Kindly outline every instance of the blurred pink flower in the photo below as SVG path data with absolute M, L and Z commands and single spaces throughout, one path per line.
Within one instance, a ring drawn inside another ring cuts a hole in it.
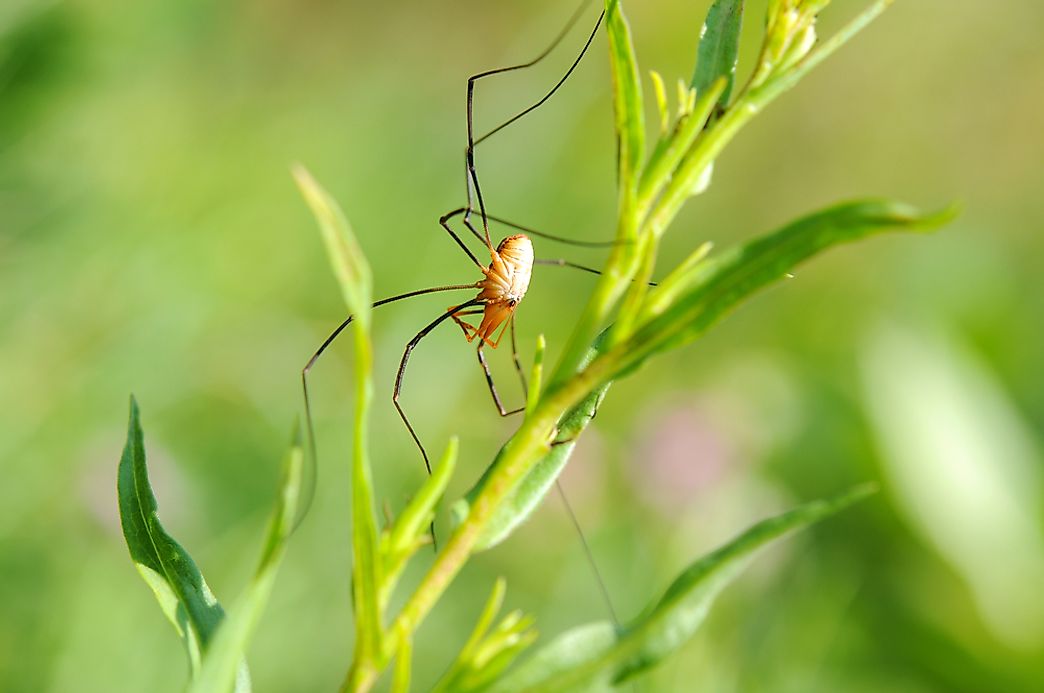
M 638 495 L 647 504 L 666 514 L 671 514 L 720 482 L 737 460 L 736 450 L 727 432 L 716 424 L 715 417 L 703 405 L 691 403 L 683 406 L 661 405 L 645 416 L 634 452 L 630 457 L 629 469 Z

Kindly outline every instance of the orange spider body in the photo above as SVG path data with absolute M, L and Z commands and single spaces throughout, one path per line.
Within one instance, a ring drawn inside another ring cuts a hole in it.
M 465 315 L 471 312 L 454 313 L 453 318 L 463 329 L 469 343 L 479 336 L 481 342 L 493 348 L 497 347 L 504 331 L 494 340 L 493 335 L 499 328 L 507 326 L 514 315 L 515 308 L 525 295 L 530 282 L 534 258 L 532 242 L 527 236 L 519 234 L 505 237 L 495 249 L 490 251 L 492 260 L 488 268 L 482 268 L 485 278 L 475 285 L 481 290 L 476 298 L 484 301 L 481 323 L 477 327 L 461 319 L 458 315 Z

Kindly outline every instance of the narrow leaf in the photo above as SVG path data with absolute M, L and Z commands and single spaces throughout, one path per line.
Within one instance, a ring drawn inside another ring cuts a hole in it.
M 654 152 L 643 172 L 639 187 L 638 202 L 639 209 L 647 209 L 655 199 L 675 176 L 679 165 L 690 151 L 712 114 L 726 85 L 725 79 L 718 79 L 701 92 L 691 110 L 680 123 L 675 134 Z M 653 226 L 654 234 L 661 235 L 667 228 Z
M 245 669 L 242 663 L 247 646 L 267 603 L 293 527 L 301 490 L 304 454 L 299 430 L 295 430 L 290 447 L 284 461 L 279 496 L 268 527 L 261 556 L 251 582 L 233 605 L 218 631 L 203 661 L 203 666 L 199 676 L 190 688 L 190 693 L 224 693 L 232 689 L 238 678 L 242 679 Z
M 895 0 L 877 0 L 830 38 L 798 62 L 782 72 L 772 73 L 771 79 L 754 85 L 739 96 L 736 102 L 697 141 L 691 152 L 687 155 L 655 204 L 649 223 L 655 229 L 666 229 L 684 204 L 700 186 L 700 181 L 707 182 L 708 169 L 731 140 L 750 120 L 765 109 L 774 99 L 794 86 L 812 69 L 863 29 L 886 9 Z
M 540 400 L 543 384 L 543 366 L 546 347 L 546 341 L 543 334 L 539 334 L 537 340 L 529 386 L 527 392 L 527 398 L 525 412 L 525 416 L 531 416 Z
M 577 439 L 593 419 L 611 383 L 606 383 L 595 390 L 564 416 L 559 423 L 556 441 L 547 453 L 519 483 L 508 498 L 498 506 L 493 516 L 485 526 L 481 537 L 476 544 L 475 551 L 492 548 L 506 539 L 513 531 L 530 517 L 563 470 L 575 447 Z M 459 525 L 467 516 L 471 504 L 481 491 L 489 475 L 497 464 L 496 459 L 465 497 L 453 505 L 452 512 L 455 523 Z M 598 354 L 597 347 L 590 350 L 582 363 L 583 368 Z M 596 343 L 603 343 L 604 331 Z
M 381 571 L 372 474 L 368 456 L 368 421 L 372 390 L 373 352 L 369 329 L 372 304 L 372 276 L 367 262 L 344 215 L 336 201 L 319 185 L 303 167 L 295 166 L 293 172 L 300 188 L 319 223 L 331 263 L 356 324 L 354 332 L 356 396 L 351 475 L 352 515 L 352 591 L 355 610 L 356 652 L 347 684 L 369 675 L 368 670 L 376 666 L 381 657 L 383 630 L 379 600 Z
M 295 165 L 292 170 L 296 182 L 319 224 L 330 260 L 350 312 L 354 315 L 356 323 L 368 324 L 372 301 L 371 290 L 372 282 L 371 271 L 348 221 L 339 205 L 325 189 L 320 186 L 303 166 Z
M 496 580 L 492 590 L 471 634 L 459 654 L 456 660 L 435 686 L 432 693 L 443 693 L 460 688 L 460 681 L 468 674 L 476 650 L 486 636 L 502 606 L 506 590 L 506 581 L 501 577 Z
M 861 487 L 833 499 L 815 501 L 773 518 L 758 523 L 736 539 L 692 564 L 672 583 L 663 596 L 632 622 L 617 630 L 608 622 L 590 624 L 568 631 L 551 642 L 501 680 L 493 689 L 499 692 L 605 690 L 660 662 L 683 646 L 698 629 L 718 594 L 739 575 L 762 549 L 785 536 L 830 516 L 873 493 L 873 488 Z
M 139 409 L 136 400 L 131 396 L 128 436 L 118 469 L 118 501 L 123 534 L 132 558 L 139 572 L 152 590 L 164 613 L 174 626 L 187 651 L 193 676 L 198 671 L 202 655 L 207 649 L 213 635 L 225 615 L 190 555 L 165 531 L 159 520 L 157 503 L 149 482 Z
M 428 541 L 427 529 L 434 516 L 435 507 L 443 495 L 455 468 L 458 449 L 458 437 L 452 437 L 440 462 L 396 520 L 393 526 L 382 536 L 381 549 L 383 564 L 379 601 L 382 608 L 386 607 L 409 558 Z
M 618 149 L 619 183 L 623 197 L 633 196 L 644 155 L 644 123 L 643 100 L 637 62 L 631 38 L 630 29 L 622 12 L 619 0 L 606 0 L 607 10 L 606 24 L 608 33 Z
M 724 77 L 726 84 L 717 102 L 719 108 L 726 107 L 734 84 L 737 62 L 744 4 L 744 0 L 715 0 L 709 10 L 702 28 L 697 53 L 697 60 L 691 84 L 700 95 L 717 80 Z
M 440 462 L 408 505 L 402 512 L 391 530 L 389 541 L 389 549 L 394 552 L 411 552 L 421 535 L 426 533 L 426 529 L 431 520 L 436 505 L 444 493 L 455 468 L 459 446 L 459 440 L 455 435 L 450 440 Z
M 652 70 L 650 76 L 653 85 L 657 108 L 660 120 L 660 130 L 661 136 L 667 135 L 670 127 L 670 114 L 665 85 L 662 77 L 659 72 Z
M 494 621 L 502 606 L 506 585 L 503 579 L 499 577 L 471 635 L 461 651 L 456 661 L 433 689 L 433 693 L 463 693 L 485 689 L 486 685 L 498 677 L 517 657 L 536 640 L 536 633 L 532 628 L 532 618 L 525 616 L 519 611 L 510 612 L 494 626 Z
M 889 201 L 870 200 L 840 204 L 800 219 L 777 231 L 695 264 L 684 279 L 675 278 L 668 286 L 660 287 L 650 295 L 649 305 L 660 306 L 661 312 L 653 314 L 628 341 L 613 350 L 623 369 L 634 367 L 653 353 L 692 341 L 730 310 L 763 287 L 787 276 L 798 264 L 831 247 L 890 230 L 911 231 L 930 231 L 951 220 L 956 212 L 953 208 L 926 215 L 909 206 Z M 679 296 L 666 302 L 660 300 L 659 292 L 669 291 Z

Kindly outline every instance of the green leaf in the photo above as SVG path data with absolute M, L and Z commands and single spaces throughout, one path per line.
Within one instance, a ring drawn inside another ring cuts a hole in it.
M 727 106 L 735 79 L 744 4 L 744 0 L 715 0 L 709 9 L 701 31 L 697 54 L 697 60 L 691 84 L 700 95 L 723 76 L 726 80 L 726 84 L 717 102 L 719 109 Z
M 699 93 L 698 98 L 691 111 L 684 118 L 674 135 L 664 142 L 651 157 L 642 175 L 640 183 L 637 203 L 639 209 L 646 210 L 672 179 L 677 177 L 676 171 L 686 155 L 691 151 L 695 142 L 708 122 L 726 86 L 726 81 L 720 78 L 713 82 Z M 653 226 L 653 232 L 659 236 L 667 229 Z M 692 194 L 698 193 L 693 189 Z
M 521 481 L 506 499 L 497 508 L 493 516 L 485 526 L 481 536 L 474 547 L 476 551 L 488 549 L 504 541 L 513 531 L 530 517 L 563 470 L 575 447 L 577 439 L 593 419 L 611 383 L 605 383 L 590 393 L 559 421 L 556 442 L 547 453 Z M 460 525 L 469 513 L 471 504 L 481 491 L 497 463 L 496 459 L 465 497 L 454 504 L 452 511 L 455 524 Z M 585 366 L 598 354 L 597 347 L 590 350 L 581 365 Z M 601 344 L 605 336 L 603 332 L 596 343 Z
M 391 527 L 384 532 L 381 537 L 382 579 L 379 602 L 382 608 L 386 606 L 408 560 L 419 548 L 429 543 L 428 528 L 435 515 L 435 507 L 442 497 L 455 469 L 459 445 L 458 438 L 454 436 L 450 440 L 441 460 Z
M 807 216 L 777 231 L 692 265 L 686 276 L 676 277 L 650 294 L 644 321 L 632 337 L 604 357 L 619 358 L 622 370 L 632 368 L 654 353 L 692 341 L 730 310 L 763 287 L 787 276 L 798 264 L 831 247 L 890 230 L 909 231 L 931 231 L 952 219 L 956 212 L 953 208 L 926 215 L 909 206 L 889 201 L 870 200 L 844 203 Z M 664 291 L 672 294 L 671 300 L 662 300 Z
M 751 86 L 743 91 L 729 109 L 705 131 L 680 164 L 651 211 L 648 223 L 652 228 L 661 232 L 669 226 L 686 201 L 708 181 L 709 169 L 734 136 L 753 118 L 762 111 L 776 98 L 794 86 L 811 70 L 858 33 L 883 12 L 895 0 L 878 0 L 830 38 L 784 70 L 770 71 L 759 80 L 755 79 Z
M 189 554 L 165 531 L 159 520 L 157 502 L 150 486 L 138 404 L 132 395 L 130 402 L 130 414 L 127 440 L 118 468 L 118 501 L 123 534 L 133 560 L 139 572 L 152 590 L 164 613 L 174 626 L 188 653 L 191 671 L 194 677 L 224 613 Z
M 525 649 L 535 641 L 536 633 L 532 628 L 532 619 L 524 616 L 518 611 L 509 613 L 494 627 L 494 621 L 502 606 L 507 583 L 499 577 L 474 629 L 455 662 L 435 686 L 432 693 L 477 691 L 496 678 Z
M 373 350 L 370 335 L 370 318 L 372 306 L 372 277 L 369 266 L 339 205 L 301 166 L 295 166 L 293 172 L 303 195 L 317 218 L 333 268 L 356 326 L 353 332 L 355 349 L 355 412 L 351 477 L 352 511 L 352 591 L 355 610 L 356 652 L 346 685 L 370 676 L 381 662 L 383 630 L 379 597 L 381 581 L 381 567 L 372 476 L 368 455 L 368 422 L 372 391 Z
M 348 221 L 337 203 L 327 191 L 319 185 L 303 166 L 295 165 L 292 170 L 298 186 L 319 224 L 330 260 L 350 312 L 354 315 L 355 322 L 368 327 L 372 303 L 372 280 L 371 271 Z
M 327 247 L 327 252 L 349 309 L 355 317 L 355 413 L 352 460 L 352 602 L 355 607 L 355 655 L 346 685 L 355 685 L 381 663 L 383 632 L 380 603 L 381 569 L 373 475 L 370 465 L 369 438 L 370 405 L 374 395 L 373 373 L 374 349 L 370 337 L 370 316 L 373 306 L 373 279 L 370 269 L 348 222 L 335 199 L 313 180 L 312 176 L 301 166 L 294 166 L 293 174 L 315 216 Z
M 616 304 L 641 266 L 641 257 L 636 253 L 641 214 L 638 209 L 638 188 L 641 177 L 645 135 L 643 101 L 637 62 L 628 25 L 622 13 L 619 0 L 606 0 L 606 19 L 612 79 L 618 169 L 617 174 L 619 215 L 616 236 L 617 244 L 613 247 L 596 287 L 576 323 L 550 379 L 549 390 L 555 390 L 574 374 L 598 331 L 604 327 Z
M 789 534 L 830 516 L 875 492 L 872 488 L 860 487 L 833 499 L 811 502 L 781 515 L 760 522 L 731 542 L 693 563 L 672 583 L 663 596 L 632 622 L 618 629 L 608 622 L 593 623 L 566 632 L 538 651 L 494 686 L 492 690 L 499 692 L 605 690 L 657 664 L 684 645 L 698 629 L 718 594 L 742 572 L 760 550 Z
M 644 154 L 644 139 L 645 135 L 643 101 L 639 73 L 629 27 L 620 7 L 620 0 L 606 0 L 607 11 L 606 22 L 609 44 L 618 153 L 618 179 L 622 195 L 626 198 L 635 194 Z M 628 204 L 625 198 L 621 204 Z
M 295 429 L 291 445 L 285 458 L 279 496 L 268 526 L 261 556 L 253 578 L 244 592 L 230 609 L 204 657 L 202 669 L 190 689 L 190 693 L 227 693 L 246 673 L 242 663 L 246 648 L 267 603 L 293 527 L 301 492 L 304 453 L 299 430 Z M 235 690 L 243 690 L 236 685 Z
M 543 334 L 538 335 L 534 356 L 534 362 L 531 372 L 530 381 L 527 393 L 527 398 L 525 412 L 526 417 L 531 416 L 535 410 L 541 395 L 543 384 L 543 367 L 546 348 L 546 341 Z

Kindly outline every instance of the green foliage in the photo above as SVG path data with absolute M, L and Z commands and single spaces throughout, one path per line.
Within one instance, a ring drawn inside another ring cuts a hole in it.
M 801 262 L 835 245 L 851 242 L 873 234 L 892 230 L 930 231 L 953 219 L 953 209 L 926 216 L 905 205 L 884 201 L 863 201 L 837 205 L 794 222 L 777 231 L 708 259 L 709 247 L 704 246 L 666 278 L 649 295 L 632 335 L 602 356 L 615 367 L 614 378 L 626 374 L 657 353 L 690 343 L 731 309 L 767 285 L 785 278 Z M 560 421 L 556 445 L 545 454 L 497 510 L 476 548 L 483 549 L 498 545 L 532 514 L 564 468 L 575 446 L 576 440 L 593 418 L 610 385 L 608 381 L 589 394 Z M 482 488 L 489 473 L 453 508 L 458 524 L 466 518 L 468 506 Z M 592 348 L 585 363 L 590 364 L 600 352 Z
M 828 517 L 873 493 L 873 488 L 859 488 L 833 499 L 811 502 L 778 516 L 762 521 L 729 543 L 698 560 L 680 574 L 661 597 L 630 623 L 618 628 L 608 622 L 591 623 L 563 633 L 528 659 L 491 689 L 496 692 L 606 690 L 657 664 L 686 643 L 698 629 L 718 594 L 739 575 L 759 552 L 777 540 Z
M 610 67 L 613 81 L 613 103 L 617 146 L 618 215 L 617 239 L 622 240 L 613 249 L 595 289 L 574 328 L 550 380 L 551 389 L 558 387 L 576 371 L 598 332 L 626 287 L 626 281 L 637 272 L 641 258 L 635 221 L 642 159 L 645 155 L 645 134 L 643 100 L 637 63 L 629 27 L 623 15 L 619 0 L 606 0 L 606 28 L 609 46 Z
M 132 396 L 127 442 L 119 466 L 117 490 L 124 536 L 134 562 L 182 639 L 189 655 L 192 693 L 243 693 L 250 690 L 250 680 L 244 657 L 249 640 L 268 601 L 291 532 L 300 494 L 304 451 L 297 431 L 284 461 L 280 491 L 253 579 L 226 616 L 191 557 L 163 528 L 159 521 L 156 501 L 149 482 L 139 409 Z
M 870 235 L 887 231 L 931 231 L 952 220 L 956 213 L 954 208 L 931 214 L 924 214 L 907 205 L 888 201 L 872 200 L 839 204 L 791 223 L 781 229 L 722 253 L 682 267 L 651 293 L 633 335 L 618 348 L 621 371 L 633 369 L 653 354 L 690 343 L 731 309 L 766 285 L 786 278 L 798 264 L 836 245 L 861 239 Z
M 382 659 L 384 632 L 382 617 L 381 594 L 384 579 L 375 512 L 376 503 L 368 454 L 368 420 L 372 395 L 372 375 L 373 353 L 370 335 L 372 275 L 353 232 L 338 204 L 311 176 L 303 167 L 296 166 L 293 175 L 319 224 L 329 257 L 347 305 L 355 319 L 354 339 L 356 348 L 355 369 L 356 394 L 351 477 L 352 543 L 353 570 L 351 584 L 355 612 L 356 654 L 345 685 L 355 687 L 359 681 L 374 676 L 373 670 Z
M 640 79 L 630 29 L 621 9 L 619 0 L 607 0 L 606 23 L 609 44 L 611 72 L 614 86 L 614 107 L 618 148 L 618 179 L 621 192 L 621 205 L 628 205 L 627 196 L 633 196 L 645 149 L 644 141 L 645 131 L 643 101 Z
M 138 405 L 133 396 L 130 401 L 130 417 L 126 444 L 119 464 L 117 489 L 123 534 L 133 561 L 142 577 L 152 590 L 161 608 L 176 630 L 186 649 L 193 677 L 199 671 L 202 660 L 224 616 L 224 612 L 192 558 L 164 529 L 158 518 L 158 505 L 150 485 Z
M 284 459 L 280 491 L 267 530 L 260 558 L 251 581 L 230 609 L 212 641 L 198 676 L 190 687 L 190 693 L 225 693 L 230 690 L 248 690 L 242 683 L 248 680 L 243 662 L 248 644 L 267 604 L 293 528 L 301 492 L 304 451 L 299 430 L 295 429 L 290 447 Z
M 497 580 L 474 629 L 454 663 L 434 688 L 435 693 L 464 692 L 481 690 L 496 679 L 513 660 L 536 640 L 537 634 L 531 628 L 533 621 L 518 611 L 511 612 L 494 625 L 494 621 L 502 606 L 506 589 L 506 582 L 502 578 Z
M 951 210 L 928 216 L 892 201 L 864 201 L 837 205 L 795 221 L 780 230 L 713 256 L 705 243 L 651 288 L 659 243 L 685 202 L 708 187 L 717 158 L 734 136 L 763 108 L 849 39 L 890 3 L 880 0 L 817 49 L 815 23 L 829 0 L 771 0 L 761 52 L 747 84 L 733 97 L 743 2 L 716 1 L 708 13 L 691 88 L 680 82 L 676 115 L 672 122 L 662 76 L 651 74 L 662 127 L 651 153 L 646 152 L 643 97 L 630 30 L 619 0 L 607 0 L 606 16 L 618 156 L 617 242 L 546 386 L 544 382 L 544 341 L 539 340 L 523 422 L 466 496 L 454 506 L 455 528 L 397 614 L 390 613 L 394 592 L 409 560 L 427 543 L 427 531 L 456 467 L 458 442 L 452 439 L 441 462 L 395 521 L 378 533 L 367 434 L 372 391 L 371 273 L 355 237 L 337 202 L 300 166 L 293 173 L 319 226 L 344 298 L 355 319 L 355 412 L 351 469 L 352 563 L 351 588 L 356 649 L 342 690 L 368 691 L 394 661 L 393 691 L 410 690 L 416 630 L 473 554 L 503 541 L 530 516 L 559 475 L 614 380 L 632 373 L 651 357 L 692 342 L 721 317 L 762 288 L 785 277 L 796 265 L 834 246 L 888 230 L 925 231 L 951 219 Z M 514 610 L 498 620 L 507 588 L 499 579 L 473 633 L 437 687 L 439 691 L 600 689 L 616 684 L 666 659 L 695 633 L 716 595 L 743 570 L 755 553 L 777 539 L 832 514 L 867 495 L 859 489 L 831 501 L 814 502 L 756 526 L 735 541 L 692 564 L 644 614 L 622 628 L 596 623 L 566 632 L 514 671 L 509 668 L 536 636 L 530 618 Z M 159 579 L 165 611 L 185 637 L 195 669 L 221 614 L 187 555 L 166 535 L 143 520 L 126 532 L 136 561 Z M 214 662 L 205 658 L 197 690 L 221 690 L 231 684 L 243 647 L 266 599 L 296 503 L 300 465 L 300 444 L 292 450 L 287 468 L 297 468 L 298 477 L 276 511 L 267 551 L 252 585 L 214 641 Z M 135 555 L 135 544 L 155 533 L 176 564 L 192 566 L 184 576 L 162 564 L 163 551 Z M 142 519 L 156 515 L 151 492 L 143 502 Z M 128 476 L 140 445 L 140 428 L 135 449 L 128 441 Z
M 382 569 L 381 608 L 386 610 L 392 591 L 408 560 L 421 548 L 431 543 L 428 528 L 434 519 L 436 506 L 442 497 L 455 469 L 459 444 L 455 436 L 450 441 L 440 462 L 392 526 L 382 532 L 380 546 Z
M 701 28 L 696 64 L 691 84 L 698 93 L 702 93 L 718 80 L 724 78 L 726 83 L 716 104 L 721 108 L 727 106 L 734 82 L 739 50 L 739 43 L 744 7 L 744 0 L 715 0 L 709 10 L 705 21 Z
M 293 167 L 293 174 L 306 201 L 318 222 L 331 264 L 345 300 L 346 304 L 360 326 L 355 332 L 368 330 L 372 299 L 372 273 L 348 221 L 334 198 L 316 182 L 309 172 L 301 164 Z

